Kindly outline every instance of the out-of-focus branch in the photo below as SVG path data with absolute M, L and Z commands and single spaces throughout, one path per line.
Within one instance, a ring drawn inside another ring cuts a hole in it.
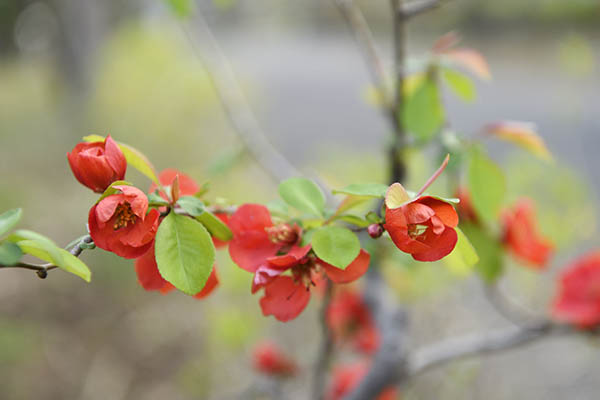
M 360 8 L 355 4 L 353 0 L 334 0 L 334 2 L 344 17 L 348 25 L 352 31 L 364 59 L 366 66 L 369 71 L 373 85 L 377 88 L 382 99 L 386 110 L 393 108 L 393 101 L 390 95 L 388 85 L 389 80 L 386 73 L 382 59 L 378 52 L 372 32 Z
M 401 9 L 401 13 L 403 18 L 411 18 L 419 15 L 436 8 L 440 6 L 443 0 L 423 0 L 421 1 L 414 1 L 410 3 L 406 4 L 406 6 Z
M 316 400 L 320 400 L 324 398 L 325 384 L 333 350 L 333 339 L 332 334 L 327 324 L 327 316 L 328 308 L 332 298 L 333 292 L 333 285 L 331 281 L 327 280 L 326 283 L 326 288 L 320 312 L 320 321 L 322 333 L 321 341 L 317 361 L 313 371 L 313 385 L 311 399 Z
M 0 264 L 0 269 L 7 268 L 19 268 L 31 270 L 35 271 L 39 278 L 46 279 L 48 271 L 59 268 L 51 263 L 38 265 L 24 262 L 21 262 L 13 265 L 6 265 Z M 86 235 L 73 246 L 69 251 L 74 257 L 79 257 L 83 250 L 89 248 L 85 245 L 92 243 L 92 239 L 90 235 Z
M 489 284 L 484 284 L 484 289 L 485 295 L 488 301 L 496 311 L 500 315 L 510 322 L 520 326 L 529 326 L 538 324 L 540 319 L 531 312 L 527 310 L 509 298 L 503 293 L 497 281 Z
M 415 352 L 409 359 L 407 377 L 413 376 L 432 368 L 460 359 L 494 353 L 518 347 L 532 342 L 536 340 L 554 335 L 580 332 L 568 326 L 556 324 L 546 321 L 530 327 L 514 327 L 483 334 L 475 334 L 449 339 L 433 344 Z
M 193 28 L 197 34 L 193 36 L 185 26 L 185 32 L 191 44 L 195 46 L 196 42 L 191 36 L 201 38 L 202 48 L 194 48 L 197 55 L 205 68 L 228 119 L 236 133 L 249 151 L 261 166 L 265 172 L 278 182 L 279 181 L 294 176 L 301 176 L 300 172 L 268 141 L 240 87 L 232 68 L 207 23 L 198 8 L 193 19 Z

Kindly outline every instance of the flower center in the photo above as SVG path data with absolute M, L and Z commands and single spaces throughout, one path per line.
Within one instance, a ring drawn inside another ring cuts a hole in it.
M 427 225 L 415 224 L 410 224 L 412 225 L 408 225 L 408 235 L 413 239 L 418 237 L 425 233 L 428 228 L 428 226 Z
M 279 224 L 274 226 L 265 228 L 265 230 L 269 236 L 269 240 L 274 243 L 293 244 L 297 241 L 298 237 L 298 233 L 296 229 L 287 224 Z
M 137 218 L 137 217 L 133 211 L 129 203 L 119 204 L 116 209 L 114 214 L 115 220 L 113 227 L 115 231 L 121 228 L 126 227 L 129 223 L 134 224 Z

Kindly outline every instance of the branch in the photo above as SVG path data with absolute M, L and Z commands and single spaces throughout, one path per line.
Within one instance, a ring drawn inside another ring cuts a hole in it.
M 539 323 L 540 317 L 533 315 L 533 313 L 523 307 L 510 299 L 503 293 L 499 286 L 498 281 L 488 284 L 484 284 L 484 289 L 485 295 L 488 301 L 496 311 L 499 314 L 508 321 L 520 326 L 530 326 Z
M 31 270 L 35 271 L 39 278 L 45 279 L 49 270 L 59 268 L 51 263 L 38 265 L 24 262 L 21 262 L 13 265 L 6 265 L 0 264 L 0 269 L 5 268 L 19 268 Z M 92 239 L 90 235 L 86 235 L 79 240 L 69 251 L 74 257 L 79 257 L 83 250 L 90 247 L 86 246 L 92 243 Z
M 534 326 L 526 327 L 513 327 L 493 332 L 482 334 L 474 334 L 445 340 L 439 343 L 431 345 L 415 352 L 409 361 L 407 378 L 421 373 L 431 368 L 440 366 L 452 361 L 465 358 L 489 354 L 519 347 L 533 342 L 538 339 L 556 335 L 571 333 L 585 333 L 565 325 L 560 325 L 545 321 Z
M 326 285 L 326 289 L 320 313 L 320 321 L 322 332 L 322 337 L 317 361 L 314 369 L 313 386 L 311 399 L 320 400 L 324 398 L 325 387 L 325 383 L 333 350 L 333 338 L 327 324 L 327 311 L 332 298 L 333 290 L 333 283 L 327 278 Z
M 283 155 L 279 153 L 266 137 L 251 109 L 236 78 L 232 68 L 207 23 L 198 9 L 195 13 L 194 26 L 199 32 L 198 36 L 202 38 L 204 45 L 201 52 L 196 46 L 191 34 L 184 26 L 183 29 L 194 49 L 196 54 L 205 68 L 226 115 L 235 132 L 243 142 L 245 146 L 267 174 L 271 176 L 274 180 L 279 181 L 294 176 L 301 176 L 299 172 Z M 205 58 L 204 54 L 211 55 Z
M 412 18 L 431 10 L 436 8 L 440 6 L 443 0 L 425 0 L 418 2 L 411 2 L 401 9 L 401 14 L 404 19 Z

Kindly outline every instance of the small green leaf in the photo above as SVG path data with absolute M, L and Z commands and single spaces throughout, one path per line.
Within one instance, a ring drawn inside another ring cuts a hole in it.
M 63 249 L 58 247 L 53 243 L 47 240 L 21 240 L 17 244 L 25 254 L 29 254 L 48 262 L 60 268 L 81 278 L 87 282 L 90 282 L 91 278 L 91 272 L 85 263 L 84 263 L 78 258 L 74 256 L 69 252 Z
M 28 230 L 22 229 L 16 231 L 8 237 L 8 241 L 14 242 L 19 245 L 24 241 L 33 241 L 41 243 L 38 247 L 42 246 L 50 259 L 39 257 L 35 254 L 29 253 L 22 249 L 24 253 L 33 255 L 39 258 L 52 263 L 58 266 L 64 262 L 63 260 L 62 253 L 57 250 L 61 249 L 48 237 L 39 233 Z
M 18 263 L 21 258 L 23 254 L 20 248 L 17 244 L 8 241 L 6 242 L 0 243 L 0 265 L 10 266 Z
M 281 199 L 277 198 L 268 202 L 266 205 L 272 215 L 275 214 L 283 217 L 287 217 L 289 214 L 289 208 L 287 204 L 283 201 Z
M 470 155 L 470 161 L 468 169 L 468 179 L 469 189 L 474 207 L 480 217 L 484 220 L 492 223 L 496 221 L 500 212 L 506 190 L 506 184 L 504 175 L 499 166 L 490 159 L 482 150 L 475 148 Z
M 401 111 L 401 116 L 404 127 L 418 139 L 422 141 L 429 141 L 439 131 L 444 121 L 444 110 L 440 98 L 439 89 L 433 80 L 429 78 L 423 81 L 420 85 L 408 98 L 405 105 Z
M 21 218 L 22 216 L 22 208 L 18 208 L 7 211 L 0 215 L 0 236 L 1 236 L 8 232 L 13 228 L 14 228 Z
M 312 247 L 318 257 L 324 261 L 332 265 L 341 269 L 345 269 L 358 255 L 360 251 L 360 243 L 356 235 L 348 229 L 334 226 L 327 226 L 317 230 L 312 237 Z
M 473 224 L 461 224 L 462 228 L 466 235 L 470 240 L 480 259 L 476 264 L 476 269 L 482 279 L 488 283 L 492 283 L 502 275 L 504 269 L 503 258 L 503 249 L 499 240 L 480 227 Z
M 128 165 L 133 167 L 146 176 L 160 187 L 162 186 L 158 179 L 154 168 L 145 155 L 144 155 L 138 150 L 128 145 L 118 142 L 117 142 L 125 157 Z M 89 135 L 82 138 L 87 142 L 94 142 L 103 141 L 106 139 L 99 135 Z
M 335 220 L 341 220 L 343 221 L 362 228 L 369 226 L 371 223 L 368 221 L 358 216 L 354 215 L 340 215 L 335 217 Z
M 479 257 L 473 246 L 461 229 L 455 227 L 458 237 L 458 241 L 453 251 L 447 256 L 443 260 L 450 270 L 459 275 L 468 275 L 479 260 Z
M 111 195 L 113 195 L 119 193 L 119 189 L 118 189 L 113 186 L 132 186 L 132 183 L 122 180 L 112 182 L 109 186 L 102 194 L 97 201 L 96 204 L 98 203 L 105 198 Z
M 325 197 L 322 191 L 315 183 L 308 179 L 304 178 L 291 178 L 284 181 L 279 185 L 278 192 L 282 199 L 289 205 L 301 211 L 311 214 L 322 216 L 325 203 Z
M 178 200 L 177 204 L 185 211 L 190 215 L 194 217 L 197 217 L 204 213 L 205 211 L 204 203 L 199 199 L 193 196 L 183 196 Z
M 371 211 L 366 214 L 365 219 L 372 224 L 375 223 L 382 223 L 383 221 L 383 219 L 376 213 L 372 211 Z
M 194 4 L 193 0 L 165 0 L 166 4 L 170 7 L 171 11 L 177 16 L 181 18 L 187 17 L 191 15 L 194 9 Z
M 215 260 L 215 248 L 208 232 L 201 223 L 193 219 L 171 212 L 160 224 L 156 235 L 155 250 L 155 255 L 159 271 L 163 278 L 185 293 L 191 295 L 195 295 L 203 289 L 210 274 Z
M 467 102 L 472 102 L 476 97 L 476 91 L 475 86 L 471 79 L 467 76 L 459 72 L 449 68 L 444 68 L 442 74 L 443 77 L 446 82 L 451 90 L 458 96 L 462 99 Z
M 156 193 L 150 193 L 146 196 L 148 197 L 149 206 L 165 206 L 169 205 L 169 202 Z
M 364 184 L 351 184 L 339 190 L 333 190 L 332 193 L 335 194 L 343 194 L 361 196 L 366 196 L 370 197 L 383 198 L 388 188 L 388 185 L 376 183 L 368 183 Z
M 211 235 L 220 240 L 225 241 L 232 240 L 233 234 L 227 225 L 211 212 L 204 210 L 206 211 L 195 218 L 201 222 Z

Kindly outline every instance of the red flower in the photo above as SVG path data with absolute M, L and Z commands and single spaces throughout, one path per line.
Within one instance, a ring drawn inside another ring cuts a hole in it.
M 122 193 L 107 196 L 90 209 L 88 223 L 91 237 L 97 246 L 125 258 L 138 258 L 147 251 L 153 244 L 158 225 L 159 212 L 154 209 L 147 213 L 148 207 L 148 200 L 145 194 L 135 187 L 122 185 L 123 186 L 113 186 Z
M 386 211 L 384 228 L 388 231 L 394 244 L 402 251 L 411 254 L 414 259 L 420 261 L 436 261 L 448 255 L 454 248 L 457 242 L 457 234 L 454 229 L 458 223 L 458 216 L 452 205 L 438 199 L 428 196 L 419 197 L 396 208 L 387 208 Z
M 268 375 L 281 376 L 281 377 L 295 375 L 298 369 L 296 363 L 285 355 L 283 353 L 274 343 L 265 341 L 254 348 L 253 353 L 253 364 L 255 369 Z
M 74 175 L 79 182 L 98 193 L 102 193 L 113 182 L 124 179 L 127 165 L 125 158 L 121 150 L 113 139 L 108 135 L 104 142 L 80 143 L 75 146 L 71 153 L 67 153 L 68 162 Z
M 345 290 L 338 293 L 329 304 L 326 315 L 327 325 L 332 332 L 335 340 L 340 342 L 345 341 L 351 342 L 357 350 L 370 354 L 377 350 L 380 342 L 380 337 L 369 310 L 364 303 L 362 298 L 357 292 L 349 290 Z
M 153 244 L 152 247 L 143 255 L 135 260 L 135 268 L 139 283 L 146 291 L 159 291 L 164 294 L 169 292 L 174 289 L 174 286 L 163 278 L 160 273 L 155 259 L 154 246 Z M 211 294 L 218 285 L 219 281 L 215 264 L 203 289 L 197 294 L 192 297 L 199 299 L 204 298 Z
M 582 328 L 590 328 L 600 325 L 600 251 L 595 251 L 581 257 L 574 262 L 567 270 L 562 273 L 559 284 L 559 292 L 554 301 L 553 308 L 553 315 L 559 320 L 574 324 Z
M 301 248 L 297 247 L 292 248 L 287 254 L 268 258 L 267 264 L 258 268 L 254 276 L 252 291 L 253 293 L 264 287 L 264 296 L 259 300 L 264 316 L 272 315 L 281 322 L 286 322 L 297 317 L 307 305 L 310 299 L 310 288 L 317 285 L 323 272 L 333 283 L 349 283 L 361 277 L 369 267 L 370 255 L 366 251 L 362 250 L 353 262 L 344 270 L 339 269 L 324 262 L 312 254 L 308 254 L 311 249 L 310 245 Z M 292 276 L 280 275 L 290 269 Z
M 329 388 L 327 395 L 327 400 L 340 400 L 353 391 L 358 386 L 360 382 L 366 375 L 368 371 L 368 364 L 359 361 L 358 363 L 350 364 L 334 368 L 333 375 L 333 380 Z M 398 392 L 395 388 L 391 387 L 379 394 L 375 400 L 395 400 L 398 396 Z
M 541 236 L 538 231 L 533 202 L 529 199 L 521 199 L 515 205 L 512 210 L 507 211 L 503 214 L 504 236 L 503 240 L 510 250 L 520 259 L 526 262 L 532 267 L 538 269 L 544 268 L 551 255 L 554 246 L 546 239 Z
M 300 240 L 300 232 L 298 228 L 285 224 L 273 225 L 269 211 L 265 206 L 254 204 L 246 204 L 239 207 L 229 220 L 229 226 L 234 234 L 229 246 L 229 252 L 233 261 L 244 270 L 254 273 L 260 266 L 265 264 L 267 259 L 276 255 L 282 248 L 292 246 Z

